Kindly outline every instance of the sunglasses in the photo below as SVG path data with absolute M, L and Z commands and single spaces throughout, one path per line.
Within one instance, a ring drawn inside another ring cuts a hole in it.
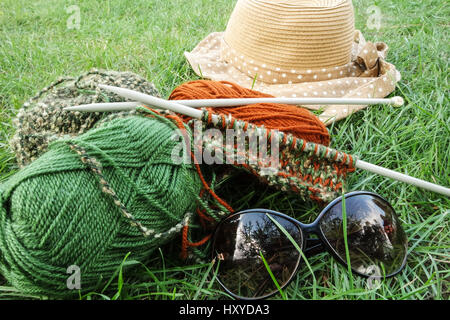
M 356 191 L 337 198 L 325 207 L 314 222 L 310 224 L 304 224 L 282 213 L 263 209 L 254 209 L 242 211 L 229 216 L 218 224 L 213 235 L 212 243 L 213 259 L 219 259 L 217 280 L 226 292 L 236 299 L 261 299 L 270 297 L 288 285 L 295 275 L 302 259 L 302 253 L 307 257 L 327 250 L 335 259 L 348 268 L 347 260 L 349 261 L 352 272 L 365 278 L 379 279 L 391 277 L 399 273 L 406 264 L 407 252 L 407 237 L 392 206 L 381 196 L 370 192 Z M 314 238 L 307 237 L 312 234 L 317 236 Z

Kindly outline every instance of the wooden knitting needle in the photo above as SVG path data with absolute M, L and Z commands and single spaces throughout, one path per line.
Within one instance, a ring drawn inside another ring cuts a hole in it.
M 218 99 L 179 100 L 171 100 L 183 105 L 196 108 L 207 107 L 229 107 L 247 105 L 259 103 L 277 103 L 293 105 L 363 105 L 386 104 L 391 104 L 397 106 L 401 106 L 404 102 L 403 98 L 397 96 L 392 98 L 321 98 L 240 98 Z M 74 106 L 64 108 L 64 110 L 70 111 L 93 112 L 130 111 L 128 110 L 133 110 L 138 106 L 143 104 L 139 102 L 117 102 L 115 103 L 98 103 Z
M 138 101 L 143 104 L 169 110 L 178 113 L 197 119 L 201 119 L 202 111 L 180 104 L 179 101 L 170 101 L 158 98 L 128 89 L 104 85 L 99 85 L 100 88 L 118 94 L 118 95 L 131 100 Z M 403 182 L 450 197 L 450 189 L 442 186 L 419 179 L 382 167 L 357 159 L 354 167 L 364 170 L 399 181 Z M 213 121 L 217 121 L 218 119 L 216 115 L 212 115 Z

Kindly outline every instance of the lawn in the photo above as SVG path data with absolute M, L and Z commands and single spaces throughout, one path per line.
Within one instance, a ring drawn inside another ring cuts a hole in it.
M 154 82 L 163 97 L 167 97 L 178 84 L 198 78 L 190 68 L 183 55 L 211 32 L 224 30 L 236 0 L 171 0 L 101 1 L 79 0 L 70 1 L 48 0 L 1 0 L 0 5 L 0 181 L 6 179 L 17 169 L 7 141 L 13 134 L 12 119 L 16 112 L 27 99 L 59 77 L 65 75 L 76 76 L 94 67 L 122 71 L 132 71 Z M 333 147 L 357 155 L 363 160 L 442 185 L 450 186 L 450 119 L 448 74 L 449 70 L 449 28 L 450 4 L 441 0 L 400 0 L 396 1 L 380 0 L 372 2 L 381 10 L 382 17 L 380 29 L 368 29 L 367 1 L 355 0 L 356 27 L 362 31 L 368 41 L 385 41 L 390 47 L 388 59 L 402 73 L 402 79 L 393 95 L 403 96 L 406 102 L 403 107 L 375 106 L 351 116 L 329 128 Z M 347 190 L 372 190 L 390 200 L 399 215 L 409 239 L 409 256 L 406 269 L 396 277 L 383 281 L 380 286 L 371 287 L 365 279 L 351 275 L 326 252 L 309 260 L 314 274 L 304 265 L 293 282 L 284 290 L 287 299 L 448 299 L 450 295 L 450 225 L 448 217 L 450 200 L 440 195 L 361 171 L 349 176 Z M 150 262 L 114 278 L 100 291 L 83 295 L 82 299 L 214 299 L 225 297 L 218 284 L 204 275 L 211 266 L 207 263 L 182 264 L 171 251 L 174 244 L 156 253 Z M 268 208 L 285 213 L 305 222 L 312 221 L 319 211 L 317 206 L 300 202 L 296 196 L 275 191 L 253 182 L 246 184 L 235 181 L 237 185 L 222 185 L 220 192 L 236 210 L 259 207 Z M 0 277 L 0 299 L 17 298 L 40 298 L 21 294 Z M 66 10 L 71 4 L 80 8 L 80 28 L 67 29 L 67 21 L 72 13 Z

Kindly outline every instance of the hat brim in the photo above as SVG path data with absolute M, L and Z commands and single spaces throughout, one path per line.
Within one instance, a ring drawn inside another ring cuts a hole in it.
M 352 50 L 352 61 L 345 66 L 349 73 L 340 72 L 343 76 L 321 81 L 293 82 L 277 84 L 260 81 L 258 77 L 245 72 L 235 64 L 225 60 L 222 56 L 223 46 L 223 32 L 213 32 L 203 40 L 190 52 L 184 52 L 185 56 L 196 74 L 204 78 L 219 81 L 230 81 L 245 87 L 278 97 L 309 97 L 382 98 L 387 96 L 395 90 L 396 83 L 401 79 L 399 71 L 391 64 L 385 61 L 388 47 L 383 43 L 368 43 L 357 29 Z M 324 111 L 318 116 L 320 120 L 327 125 L 344 118 L 353 113 L 366 107 L 365 105 L 341 105 L 319 106 L 307 105 L 308 109 Z

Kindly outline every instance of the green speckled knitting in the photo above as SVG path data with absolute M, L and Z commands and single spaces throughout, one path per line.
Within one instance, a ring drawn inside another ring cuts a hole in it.
M 244 163 L 235 163 L 235 166 L 243 168 L 254 174 L 267 184 L 274 186 L 284 191 L 294 192 L 298 194 L 305 200 L 311 199 L 320 202 L 328 202 L 341 195 L 347 173 L 355 170 L 356 159 L 350 155 L 322 145 L 305 141 L 285 132 L 271 130 L 228 116 L 220 115 L 218 123 L 214 122 L 210 112 L 204 110 L 202 116 L 203 129 L 216 128 L 225 133 L 228 128 L 236 131 L 245 131 L 251 134 L 268 137 L 267 154 L 271 154 L 270 143 L 271 135 L 275 135 L 278 141 L 279 153 L 279 159 L 275 174 L 269 174 L 270 164 L 250 162 L 251 156 L 247 151 L 243 156 Z M 251 139 L 246 139 L 246 151 L 250 150 L 248 144 Z M 203 143 L 205 148 L 211 148 L 211 146 Z M 226 146 L 222 146 L 223 152 L 226 152 Z M 232 150 L 237 154 L 238 150 Z M 191 125 L 196 121 L 192 120 Z M 198 145 L 197 141 L 194 145 Z
M 99 70 L 94 69 L 75 78 L 71 77 L 61 78 L 42 90 L 38 94 L 27 101 L 19 111 L 13 122 L 16 129 L 15 134 L 10 141 L 11 148 L 15 154 L 19 166 L 22 167 L 30 163 L 47 150 L 49 143 L 62 137 L 73 137 L 88 131 L 100 119 L 106 115 L 101 113 L 91 113 L 69 112 L 62 110 L 64 107 L 83 104 L 102 102 L 115 102 L 124 101 L 124 99 L 114 94 L 102 91 L 97 88 L 97 84 L 100 83 L 123 87 L 159 96 L 155 86 L 143 78 L 131 72 L 123 72 Z

